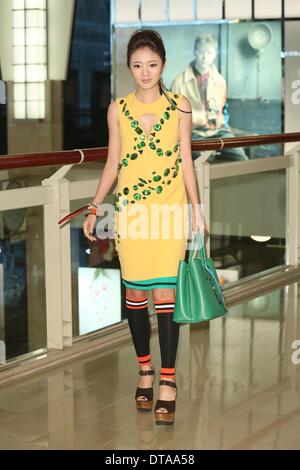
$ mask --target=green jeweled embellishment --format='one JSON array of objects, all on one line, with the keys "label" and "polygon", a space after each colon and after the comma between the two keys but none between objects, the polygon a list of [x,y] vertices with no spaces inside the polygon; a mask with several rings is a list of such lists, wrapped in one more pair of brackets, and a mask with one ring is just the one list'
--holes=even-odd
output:
[{"label": "green jeweled embellishment", "polygon": [[140,140],[145,140],[145,135],[141,135],[140,138]]},{"label": "green jeweled embellishment", "polygon": [[172,104],[176,106],[177,104],[177,102],[171,98],[171,102],[174,103]]},{"label": "green jeweled embellishment", "polygon": [[174,151],[176,154],[177,150],[178,152],[179,146],[177,143],[174,147]]},{"label": "green jeweled embellishment", "polygon": [[142,183],[147,184],[147,181],[145,179],[139,178],[139,179]]},{"label": "green jeweled embellishment", "polygon": [[134,199],[137,201],[141,200],[141,195],[138,193],[134,195]]},{"label": "green jeweled embellishment", "polygon": [[139,183],[137,184],[141,187],[142,187],[146,186],[142,183]]},{"label": "green jeweled embellishment", "polygon": [[178,172],[176,170],[173,174],[173,178],[176,178],[178,176]]},{"label": "green jeweled embellishment", "polygon": [[128,160],[127,159],[123,159],[122,162],[122,163],[126,168],[128,165]]},{"label": "green jeweled embellishment", "polygon": [[122,208],[120,207],[116,207],[116,211],[119,212],[123,211],[122,210]]},{"label": "green jeweled embellishment", "polygon": [[120,104],[123,104],[124,103],[124,99],[121,99],[120,102]]},{"label": "green jeweled embellishment", "polygon": [[141,128],[139,127],[137,127],[136,126],[135,131],[138,135],[141,135],[143,132]]},{"label": "green jeweled embellishment", "polygon": [[140,142],[137,146],[139,149],[143,149],[141,148],[145,147],[145,145],[146,145],[144,141]]},{"label": "green jeweled embellishment", "polygon": [[128,195],[130,191],[129,188],[126,187],[126,189],[125,187],[123,191],[124,195]]},{"label": "green jeweled embellishment", "polygon": [[158,176],[154,176],[153,179],[154,182],[158,182],[161,181],[161,176],[157,175]]},{"label": "green jeweled embellishment", "polygon": [[142,192],[145,196],[149,196],[151,193],[151,191],[149,190],[143,190]]},{"label": "green jeweled embellishment", "polygon": [[170,169],[166,169],[164,172],[164,176],[168,176],[170,173]]},{"label": "green jeweled embellishment", "polygon": [[139,186],[138,185],[134,185],[133,187],[133,191],[134,189],[135,191],[139,190]]},{"label": "green jeweled embellishment", "polygon": [[160,139],[158,139],[154,142],[159,143],[160,143]]},{"label": "green jeweled embellishment", "polygon": [[172,155],[172,151],[169,150],[165,152],[165,154],[168,158],[169,157]]},{"label": "green jeweled embellishment", "polygon": [[134,128],[136,128],[138,125],[139,124],[138,121],[134,120],[133,122],[132,120],[131,126]]},{"label": "green jeweled embellishment", "polygon": [[156,144],[154,142],[150,142],[149,146],[152,150],[156,150]]},{"label": "green jeweled embellishment", "polygon": [[127,199],[123,201],[123,205],[126,206],[128,206],[129,202]]},{"label": "green jeweled embellishment", "polygon": [[133,153],[130,157],[131,160],[136,160],[138,158],[138,154],[137,153]]},{"label": "green jeweled embellishment", "polygon": [[172,110],[176,110],[176,108],[173,104],[171,107]]},{"label": "green jeweled embellishment", "polygon": [[161,194],[163,190],[162,186],[158,186],[156,190],[157,193],[160,194]]},{"label": "green jeweled embellishment", "polygon": [[163,151],[160,147],[158,150],[157,148],[157,155],[160,157],[164,156],[163,155]]},{"label": "green jeweled embellishment", "polygon": [[156,131],[160,131],[162,127],[160,124],[156,124],[154,127],[155,132]]},{"label": "green jeweled embellishment", "polygon": [[164,115],[163,115],[166,120],[169,120],[170,119],[170,115],[169,112],[165,112]]},{"label": "green jeweled embellishment", "polygon": [[130,111],[128,109],[125,113],[125,115],[126,117],[130,115]]}]

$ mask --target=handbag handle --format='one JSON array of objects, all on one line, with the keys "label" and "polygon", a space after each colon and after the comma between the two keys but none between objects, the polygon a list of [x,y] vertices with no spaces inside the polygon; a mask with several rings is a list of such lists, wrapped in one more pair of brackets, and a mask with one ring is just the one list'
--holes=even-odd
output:
[{"label": "handbag handle", "polygon": [[[198,251],[197,258],[201,259],[202,263],[202,264],[206,265],[206,259],[207,259],[204,242],[204,238],[201,234],[199,230],[198,229],[195,233],[192,243],[194,244],[197,239],[197,246],[192,250],[190,250],[189,257],[189,262],[191,262],[194,257],[195,252]],[[197,247],[200,246],[200,249]]]}]

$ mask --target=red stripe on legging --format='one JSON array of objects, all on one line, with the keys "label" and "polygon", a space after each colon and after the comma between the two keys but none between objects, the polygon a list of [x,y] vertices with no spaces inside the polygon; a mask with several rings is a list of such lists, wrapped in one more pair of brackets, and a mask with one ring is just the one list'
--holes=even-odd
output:
[{"label": "red stripe on legging", "polygon": [[127,305],[127,308],[132,309],[141,309],[146,307],[146,305],[142,305],[136,306]]}]

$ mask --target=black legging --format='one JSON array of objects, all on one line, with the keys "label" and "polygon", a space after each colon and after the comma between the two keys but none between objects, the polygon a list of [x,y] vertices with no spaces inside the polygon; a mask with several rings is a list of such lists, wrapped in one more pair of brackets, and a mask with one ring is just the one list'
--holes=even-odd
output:
[{"label": "black legging", "polygon": [[[157,315],[159,341],[161,357],[161,369],[172,369],[168,372],[164,371],[164,376],[173,376],[172,370],[175,366],[179,336],[179,324],[172,320],[175,304],[175,300],[161,300],[159,301],[154,301],[155,310]],[[151,363],[150,350],[150,336],[151,332],[148,309],[148,297],[134,299],[126,296],[126,313],[138,361],[140,365],[147,365]]]}]

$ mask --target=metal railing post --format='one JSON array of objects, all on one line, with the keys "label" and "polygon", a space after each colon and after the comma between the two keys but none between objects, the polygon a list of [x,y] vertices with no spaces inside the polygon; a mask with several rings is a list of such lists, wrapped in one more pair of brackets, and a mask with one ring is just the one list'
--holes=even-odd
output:
[{"label": "metal railing post", "polygon": [[44,232],[45,254],[46,307],[47,311],[47,345],[49,349],[62,349],[67,346],[72,346],[72,294],[71,271],[71,253],[70,224],[66,224],[62,227],[58,226],[58,221],[62,216],[62,212],[70,212],[69,180],[60,177],[61,173],[58,172],[50,178],[43,181],[43,186],[51,186],[53,195],[52,203],[44,205]]}]

